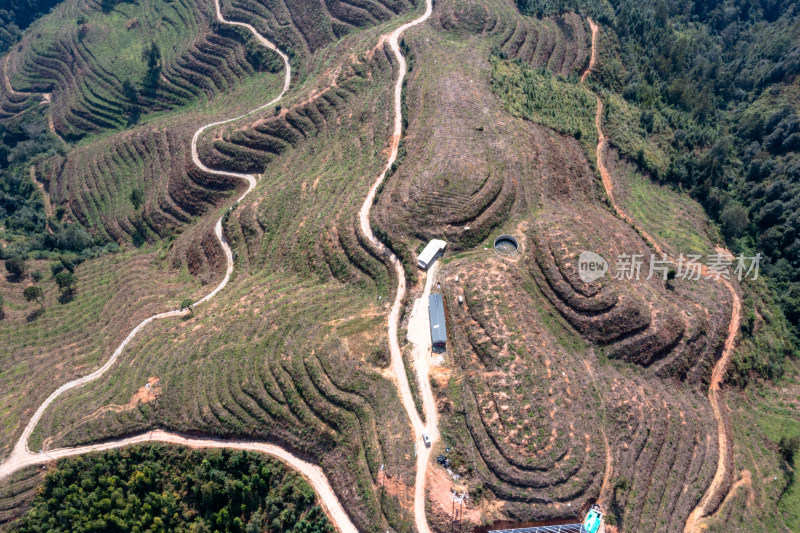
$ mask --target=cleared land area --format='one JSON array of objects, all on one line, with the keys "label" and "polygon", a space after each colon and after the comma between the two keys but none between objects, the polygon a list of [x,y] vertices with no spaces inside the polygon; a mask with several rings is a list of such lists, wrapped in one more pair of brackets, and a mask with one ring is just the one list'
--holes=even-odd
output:
[{"label": "cleared land area", "polygon": [[[796,433],[796,372],[781,390],[724,392],[726,370],[785,338],[759,285],[747,288],[710,281],[645,279],[649,253],[709,253],[720,240],[697,203],[650,179],[668,166],[672,127],[656,123],[652,136],[635,124],[643,112],[622,98],[599,90],[591,77],[616,59],[596,48],[613,45],[595,23],[573,12],[532,19],[508,3],[485,0],[303,2],[158,0],[115,4],[68,0],[36,24],[2,62],[0,121],[45,105],[64,150],[36,161],[31,171],[51,205],[98,240],[116,242],[123,251],[87,260],[75,270],[80,283],[72,298],[58,303],[49,260],[31,260],[29,267],[44,272],[44,313],[21,296],[31,278],[0,280],[7,315],[0,325],[0,409],[4,458],[21,434],[0,494],[0,528],[25,511],[41,475],[21,467],[50,461],[25,447],[64,457],[156,440],[198,448],[235,448],[272,454],[298,469],[316,489],[332,520],[342,531],[445,531],[451,527],[452,492],[468,493],[464,520],[471,526],[498,520],[527,521],[579,518],[589,503],[600,501],[619,530],[661,532],[767,524],[765,531],[782,531],[783,522],[767,518],[777,500],[788,517],[796,515],[790,473],[774,452]],[[576,259],[586,249],[611,260],[624,253],[645,257],[641,278],[580,281]],[[433,291],[444,294],[449,338],[446,354],[431,354],[427,334],[427,296]],[[431,237],[448,240],[447,255],[425,274],[416,271],[416,255]],[[520,244],[514,256],[496,254],[491,243],[505,233]],[[41,403],[58,385],[89,375],[50,401]],[[185,298],[203,305],[177,311]],[[133,330],[144,318],[172,310]],[[63,66],[76,61],[82,77]]]},{"label": "cleared land area", "polygon": [[[409,111],[408,135],[402,144],[408,154],[379,197],[375,219],[396,250],[416,249],[418,242],[444,234],[459,253],[440,272],[453,320],[453,366],[433,380],[442,421],[442,446],[452,447],[451,462],[472,495],[479,494],[480,519],[503,518],[538,520],[574,516],[587,500],[603,497],[623,529],[669,531],[681,527],[711,481],[718,463],[717,430],[705,422],[714,417],[705,397],[705,384],[728,329],[731,301],[725,289],[708,281],[666,287],[663,280],[622,281],[607,279],[588,287],[577,278],[577,255],[587,249],[608,257],[637,252],[649,257],[650,248],[631,226],[606,211],[594,163],[594,97],[589,91],[530,67],[491,54],[493,42],[485,28],[503,27],[502,7],[458,4],[464,12],[484,12],[493,25],[477,25],[472,17],[461,27],[448,18],[447,32],[438,33],[433,23],[426,32],[406,38],[413,64],[406,99],[419,103]],[[481,249],[502,233],[513,233],[523,241],[520,259],[507,260]],[[450,508],[433,505],[430,519],[441,528],[447,524]],[[614,472],[603,488],[608,446]],[[577,94],[564,99],[562,86]],[[711,243],[700,234],[695,242]],[[533,122],[559,129],[560,134]]]},{"label": "cleared land area", "polygon": [[[312,421],[308,416],[312,417],[316,416],[329,417],[323,422],[321,422],[323,425],[316,428],[310,427],[294,426],[293,421],[298,419],[290,414],[291,407],[287,406],[287,410],[285,412],[292,420],[286,420],[293,426],[293,429],[300,432],[300,440],[295,439],[295,442],[302,442],[302,445],[308,449],[313,449],[313,444],[304,440],[309,435],[308,430],[313,429],[321,430],[325,423],[332,424],[336,426],[343,424],[346,426],[342,428],[336,427],[328,431],[324,430],[320,431],[315,435],[318,439],[322,439],[329,443],[328,445],[323,447],[322,450],[326,450],[328,446],[335,446],[337,438],[335,433],[339,433],[341,430],[352,431],[352,428],[347,429],[348,421],[348,416],[335,416],[335,410],[333,411],[324,408],[324,404],[315,405],[315,409],[323,408],[323,411],[327,411],[327,415],[319,412],[312,414],[312,411],[307,411],[300,415],[306,418],[306,422]],[[342,411],[355,410],[359,418],[370,426],[375,426],[374,422],[370,422],[369,406],[363,404],[363,401],[357,393],[360,389],[357,382],[355,385],[356,389],[350,389],[356,394],[348,394],[348,390],[338,391],[334,383],[329,382],[327,386],[325,383],[313,385],[314,387],[321,386],[323,390],[323,394],[327,394],[336,405],[342,405]],[[353,269],[347,267],[348,262],[346,253],[340,251],[334,256],[330,249],[324,246],[327,243],[322,243],[323,249],[317,252],[321,252],[321,259],[325,260],[327,254],[327,260],[334,262],[333,266],[327,270],[328,275],[332,281],[335,279],[333,275],[334,272],[341,277],[359,276],[359,268]],[[387,57],[382,51],[379,51],[377,62],[372,60],[372,56],[376,55],[370,50],[365,50],[364,61],[374,61],[371,66],[376,73],[382,73],[389,76],[391,79],[392,69]],[[380,354],[372,353],[364,349],[368,349],[370,343],[368,339],[351,339],[355,342],[362,342],[366,341],[367,346],[358,346],[359,351],[364,350],[366,351],[361,353],[363,357],[369,357],[374,358],[377,354],[377,358],[374,362],[380,365],[381,363],[381,359]],[[355,250],[356,258],[354,261],[356,267],[360,263],[366,262],[368,268],[369,266],[369,254],[360,253],[360,258],[357,251]],[[358,336],[364,327],[356,326],[354,331],[350,334],[346,332],[353,329],[353,328],[342,327],[343,336]],[[362,69],[355,70],[351,68],[352,74],[351,72],[350,77],[359,78],[365,78],[367,73]],[[344,476],[360,474],[360,467],[349,468],[347,472],[341,472]],[[321,377],[319,373],[321,368],[311,369],[309,376],[316,380]],[[357,238],[355,235],[355,228],[353,228],[351,233],[352,237],[351,236],[350,247],[357,243]],[[348,461],[354,460],[357,461],[360,454],[357,452],[354,454],[346,453],[345,455],[350,458]],[[322,273],[318,270],[312,274],[312,272],[304,271],[306,269],[302,269],[301,273],[308,275],[318,274]],[[331,184],[329,179],[324,186],[328,193],[330,193]],[[362,487],[361,490],[362,495],[364,492],[369,493],[369,491],[373,490],[372,487]],[[298,288],[302,288],[299,283],[293,284],[290,283],[291,288],[296,291]],[[360,435],[356,441],[350,441],[352,445],[360,446]],[[375,451],[374,445],[376,444],[367,441],[366,446]],[[377,466],[376,459],[372,457],[370,463],[373,467],[373,468]],[[232,232],[230,226],[226,228],[226,233],[232,236],[234,232]],[[353,319],[358,317],[346,317],[346,319],[340,322],[349,322]],[[310,291],[306,293],[306,298],[314,298],[314,296]],[[225,221],[227,226],[233,217],[226,217]],[[312,391],[304,391],[305,386],[301,386],[299,390],[303,390],[306,394],[310,394]],[[163,390],[164,378],[160,378],[159,381]],[[306,283],[306,288],[311,289],[313,283]],[[338,248],[343,251],[344,246],[339,242]],[[339,456],[335,457],[331,457],[331,462],[334,463]],[[238,216],[243,209],[237,212],[236,221],[240,220]],[[107,410],[119,413],[126,410],[115,410]],[[384,509],[384,514],[388,515],[391,509],[387,510]],[[376,404],[387,404],[386,400],[381,402],[376,402]],[[130,431],[130,427],[126,427],[123,431],[128,432]],[[383,88],[388,86],[388,83],[382,85],[378,88]],[[272,435],[271,439],[280,439],[279,437]],[[317,183],[315,182],[313,186],[314,191],[317,187]],[[366,320],[367,324],[371,323],[367,315]],[[336,300],[336,296],[331,294],[332,300]],[[352,387],[352,382],[346,385],[348,387]],[[332,287],[332,293],[336,290],[336,287]],[[318,453],[321,451],[318,447],[315,452]],[[332,324],[330,325],[339,326],[343,324]],[[361,288],[369,290],[369,286]],[[283,318],[289,319],[292,317],[284,316]],[[371,101],[371,105],[375,106],[375,103]],[[304,190],[306,184],[304,183],[302,187]],[[279,397],[282,397],[282,393],[278,393]],[[267,392],[262,386],[262,390],[266,393]],[[387,418],[383,417],[383,421],[385,422]],[[364,114],[359,118],[364,119]],[[280,401],[284,398],[280,398],[279,403],[284,403]],[[305,405],[305,400],[300,401]],[[370,78],[373,72],[369,72]],[[369,175],[375,175],[371,171]],[[359,61],[356,66],[363,62]],[[369,135],[369,130],[366,131],[367,135]],[[374,299],[374,288],[372,292]],[[394,472],[400,469],[393,469]],[[376,155],[378,154],[378,150],[376,149]],[[376,450],[379,454],[381,450]],[[195,327],[193,331],[198,330]],[[383,121],[375,121],[380,123]],[[381,131],[379,127],[377,131]],[[289,280],[293,282],[297,280]],[[371,352],[375,352],[374,348]],[[295,408],[299,408],[298,404]],[[355,421],[355,419],[351,419],[351,421]],[[315,426],[312,422],[311,426]],[[358,511],[350,511],[356,513]],[[240,234],[245,233],[240,231]],[[377,470],[374,474],[377,475]],[[277,240],[278,235],[275,236]],[[278,405],[275,406],[280,409]],[[270,433],[272,431],[266,430]],[[300,448],[298,446],[294,448]],[[397,475],[395,472],[393,475]]]},{"label": "cleared land area", "polygon": [[[227,378],[219,384],[218,420],[210,419],[205,406],[195,413],[205,422],[198,424],[179,412],[173,421],[193,430],[233,436],[246,434],[279,442],[303,455],[319,458],[355,519],[368,529],[369,520],[380,520],[380,512],[402,529],[402,508],[392,509],[392,501],[403,493],[374,497],[380,464],[397,479],[403,475],[403,457],[381,448],[392,441],[391,434],[404,434],[401,409],[391,410],[394,394],[393,384],[381,375],[380,337],[370,327],[381,313],[377,295],[388,296],[388,274],[368,250],[360,250],[354,216],[368,188],[344,191],[345,180],[352,180],[353,161],[364,161],[362,150],[352,144],[352,132],[361,130],[365,147],[374,144],[374,159],[367,159],[362,173],[368,185],[381,167],[380,147],[387,136],[374,136],[388,126],[381,113],[380,120],[370,120],[370,113],[379,113],[391,97],[393,68],[383,48],[373,49],[379,33],[374,31],[357,64],[344,63],[347,87],[361,89],[362,97],[372,88],[374,99],[363,98],[350,127],[337,131],[321,128],[311,140],[323,154],[296,151],[291,156],[304,159],[296,168],[318,168],[319,177],[315,182],[291,176],[292,164],[263,179],[254,193],[225,219],[225,233],[237,252],[237,273],[234,280],[194,318],[176,326],[190,333],[176,340],[204,351],[212,343],[213,368],[175,368],[174,354],[184,354],[183,348],[161,340],[177,324],[151,324],[147,338],[136,337],[125,353],[123,368],[142,370],[137,354],[160,357],[151,350],[160,345],[165,351],[164,370],[190,372],[178,380],[164,375],[158,365],[145,363],[160,380],[161,397],[130,411],[107,410],[87,418],[75,411],[67,421],[78,420],[74,432],[62,432],[52,445],[107,437],[156,424],[171,426],[159,407],[189,405],[169,394],[214,394],[211,383],[198,383],[198,376],[205,374],[211,380],[229,373],[231,364],[257,380],[240,382],[241,393],[231,390]],[[275,218],[274,204],[259,206],[264,198],[276,199],[294,196],[305,191],[307,213],[284,213],[285,219]],[[30,443],[34,448],[40,441],[38,435],[49,422],[60,422],[59,407],[71,405],[70,398],[97,392],[76,389],[46,415]],[[119,393],[118,384],[131,378],[115,372],[110,374],[111,388],[104,386],[105,377],[92,387],[98,391]],[[261,298],[271,309],[262,311],[241,301],[246,296]],[[324,227],[331,237],[308,248],[309,239]],[[265,361],[257,354],[285,350],[286,356]],[[247,310],[248,318],[239,322],[227,306]],[[231,330],[229,323],[249,324],[263,331]],[[309,342],[319,345],[320,356],[306,355]],[[327,220],[307,216],[321,212],[343,218]],[[266,372],[275,378],[271,385],[259,384]],[[300,326],[304,332],[297,342],[290,339]],[[290,228],[302,228],[306,220],[309,226],[299,235]],[[247,250],[255,236],[261,246]],[[352,354],[364,362],[353,367]],[[349,203],[352,215],[348,226],[346,214]],[[273,222],[282,223],[284,230],[270,226]],[[229,403],[236,396],[241,409]],[[350,300],[361,307],[342,305]],[[239,361],[223,361],[234,355]],[[212,322],[200,323],[201,315]],[[92,409],[82,398],[78,403]],[[263,424],[272,418],[277,424]]]}]

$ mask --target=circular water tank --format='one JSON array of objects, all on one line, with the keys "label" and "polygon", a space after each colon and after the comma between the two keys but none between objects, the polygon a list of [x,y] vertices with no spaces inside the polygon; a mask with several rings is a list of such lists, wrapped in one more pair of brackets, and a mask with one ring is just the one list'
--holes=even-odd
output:
[{"label": "circular water tank", "polygon": [[502,255],[509,256],[515,255],[517,253],[519,246],[518,242],[513,236],[509,235],[501,235],[496,239],[494,243],[494,247],[497,252]]}]

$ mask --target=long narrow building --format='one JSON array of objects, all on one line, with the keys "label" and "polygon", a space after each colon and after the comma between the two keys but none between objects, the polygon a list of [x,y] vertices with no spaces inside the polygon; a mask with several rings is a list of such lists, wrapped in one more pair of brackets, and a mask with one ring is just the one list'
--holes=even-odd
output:
[{"label": "long narrow building", "polygon": [[434,349],[442,350],[446,349],[447,337],[446,325],[443,298],[441,294],[430,294],[429,299],[429,317],[432,345]]}]

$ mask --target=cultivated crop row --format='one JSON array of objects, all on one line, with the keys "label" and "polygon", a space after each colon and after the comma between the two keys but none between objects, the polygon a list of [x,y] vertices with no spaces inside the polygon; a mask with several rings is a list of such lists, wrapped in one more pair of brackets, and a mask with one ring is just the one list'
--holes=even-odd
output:
[{"label": "cultivated crop row", "polygon": [[[117,367],[94,386],[69,393],[44,416],[37,438],[48,436],[50,446],[72,445],[154,427],[275,442],[320,464],[356,523],[365,530],[409,530],[410,514],[398,505],[413,477],[413,444],[398,439],[409,431],[392,382],[383,375],[379,355],[387,340],[382,325],[393,284],[385,261],[363,244],[363,236],[357,230],[357,210],[383,162],[381,152],[388,137],[385,115],[394,69],[383,53],[358,62],[368,75],[342,76],[335,91],[346,91],[345,99],[326,93],[277,117],[271,116],[263,123],[276,122],[303,140],[287,146],[269,162],[254,192],[223,219],[224,232],[235,252],[236,274],[223,292],[186,320],[155,323],[129,346]],[[108,409],[108,405],[129,406],[131,397],[152,377],[159,377],[160,395],[153,401],[119,409]],[[175,249],[208,233],[205,216],[176,239]],[[392,492],[380,492],[378,480],[391,476]],[[212,184],[187,172],[187,176],[212,191]]]},{"label": "cultivated crop row", "polygon": [[138,121],[142,114],[174,110],[227,91],[259,70],[276,70],[279,66],[273,65],[268,55],[256,58],[250,52],[250,36],[245,32],[216,24],[213,14],[213,2],[193,2],[177,0],[145,6],[121,3],[107,14],[99,3],[78,1],[64,4],[58,8],[71,14],[67,19],[78,22],[53,26],[53,18],[44,18],[8,57],[7,66],[10,83],[0,94],[0,112],[8,114],[20,111],[22,106],[37,104],[40,98],[27,98],[34,93],[50,94],[54,128],[62,138],[71,141],[102,130],[119,129]]}]

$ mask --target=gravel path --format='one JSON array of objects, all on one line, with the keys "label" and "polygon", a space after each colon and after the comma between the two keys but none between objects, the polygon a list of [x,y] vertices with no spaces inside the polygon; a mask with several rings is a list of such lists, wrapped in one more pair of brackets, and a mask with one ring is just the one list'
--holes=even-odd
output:
[{"label": "gravel path", "polygon": [[[388,39],[389,45],[398,63],[399,74],[394,93],[394,129],[390,144],[390,151],[386,167],[373,185],[359,212],[360,223],[362,231],[376,248],[389,259],[394,267],[398,281],[395,299],[388,318],[388,330],[391,358],[391,367],[401,400],[413,428],[417,454],[414,505],[415,524],[419,533],[430,533],[425,512],[425,480],[430,451],[423,443],[422,433],[427,430],[433,442],[438,438],[438,424],[435,403],[431,409],[425,401],[425,415],[428,425],[424,425],[417,412],[407,377],[398,338],[398,326],[400,311],[406,291],[405,274],[401,263],[395,255],[374,236],[369,218],[378,187],[382,184],[388,171],[397,158],[399,143],[402,133],[402,87],[407,71],[406,61],[399,47],[399,39],[406,30],[427,20],[432,13],[432,0],[426,0],[426,11],[418,18],[396,29]],[[419,385],[423,398],[433,398],[427,373],[427,367],[417,363]],[[428,272],[428,285],[433,277],[433,272]]]}]

